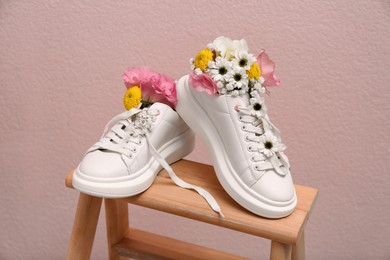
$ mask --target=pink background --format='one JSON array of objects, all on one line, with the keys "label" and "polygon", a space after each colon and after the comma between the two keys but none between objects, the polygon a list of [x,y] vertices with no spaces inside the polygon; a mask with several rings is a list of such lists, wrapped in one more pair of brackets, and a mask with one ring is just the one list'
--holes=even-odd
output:
[{"label": "pink background", "polygon": [[[124,110],[121,101],[125,89],[120,78],[125,67],[144,65],[177,78],[189,72],[189,59],[219,35],[247,40],[252,53],[256,53],[265,47],[277,65],[277,75],[282,79],[282,87],[274,89],[266,101],[272,121],[281,129],[283,141],[287,144],[295,182],[319,188],[320,196],[314,212],[307,226],[306,241],[308,259],[390,259],[390,148],[389,88],[390,76],[390,5],[388,1],[312,1],[212,1],[81,1],[4,1],[0,2],[0,170],[0,259],[63,259],[66,254],[78,193],[64,187],[64,175],[78,164],[87,148],[96,142],[108,119]],[[269,242],[248,235],[195,222],[138,207],[130,207],[130,223],[137,227],[238,254],[253,259],[266,258],[269,254]],[[105,237],[104,214],[102,214],[93,251],[93,259],[105,259],[107,255]],[[210,164],[205,147],[200,142],[189,158]]]}]

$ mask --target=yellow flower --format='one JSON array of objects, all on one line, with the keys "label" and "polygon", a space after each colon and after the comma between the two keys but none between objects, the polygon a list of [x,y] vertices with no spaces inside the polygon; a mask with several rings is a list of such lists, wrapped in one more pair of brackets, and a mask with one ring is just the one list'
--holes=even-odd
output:
[{"label": "yellow flower", "polygon": [[202,50],[196,55],[194,62],[195,67],[200,69],[203,71],[205,70],[208,65],[208,62],[213,60],[213,52],[207,48]]},{"label": "yellow flower", "polygon": [[257,63],[258,62],[254,62],[251,66],[249,70],[247,70],[247,74],[249,79],[254,79],[258,80],[261,75],[261,71]]},{"label": "yellow flower", "polygon": [[126,109],[129,110],[138,106],[141,102],[141,97],[142,93],[140,87],[136,86],[131,86],[126,92],[123,99],[123,102]]}]

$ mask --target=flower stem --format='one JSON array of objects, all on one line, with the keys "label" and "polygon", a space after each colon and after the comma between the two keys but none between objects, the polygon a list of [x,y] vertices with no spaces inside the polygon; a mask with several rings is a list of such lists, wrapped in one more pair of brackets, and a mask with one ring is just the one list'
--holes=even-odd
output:
[{"label": "flower stem", "polygon": [[141,100],[141,107],[140,108],[142,109],[150,106],[154,103],[148,101]]}]

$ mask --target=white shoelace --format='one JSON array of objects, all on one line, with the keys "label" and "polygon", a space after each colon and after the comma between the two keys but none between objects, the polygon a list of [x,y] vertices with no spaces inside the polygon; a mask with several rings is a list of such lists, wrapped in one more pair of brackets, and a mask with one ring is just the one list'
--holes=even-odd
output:
[{"label": "white shoelace", "polygon": [[[204,189],[198,186],[190,184],[184,181],[177,176],[171,167],[159,153],[150,141],[149,133],[152,123],[156,118],[160,111],[147,108],[141,109],[137,108],[133,108],[114,117],[106,126],[100,141],[99,141],[86,152],[88,152],[99,149],[107,149],[121,154],[122,158],[130,174],[130,160],[135,152],[137,152],[137,146],[141,145],[143,137],[145,138],[152,154],[157,161],[167,172],[174,183],[182,188],[193,189],[205,199],[211,208],[221,216],[224,217],[219,205],[211,194]],[[138,120],[132,120],[135,115]]]},{"label": "white shoelace", "polygon": [[[250,159],[255,163],[255,169],[263,173],[257,177],[260,178],[264,174],[267,169],[274,169],[279,174],[283,176],[287,174],[287,170],[290,166],[287,156],[283,152],[285,146],[281,143],[280,132],[271,122],[266,114],[260,115],[253,115],[251,104],[246,107],[237,105],[234,109],[240,113],[239,120],[244,124],[242,128],[243,131],[248,133],[245,137],[247,142],[254,143],[254,145],[248,145],[248,151],[253,153]],[[273,145],[279,148],[274,150],[269,157],[260,152],[258,148],[263,141],[263,135],[274,136],[276,141]],[[252,95],[253,98],[259,99],[259,95]],[[267,162],[266,158],[269,158],[269,162]]]}]

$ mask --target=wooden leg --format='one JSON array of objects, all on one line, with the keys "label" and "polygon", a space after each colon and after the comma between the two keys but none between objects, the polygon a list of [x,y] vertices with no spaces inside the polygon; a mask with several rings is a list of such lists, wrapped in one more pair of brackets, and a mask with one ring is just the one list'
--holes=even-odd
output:
[{"label": "wooden leg", "polygon": [[305,260],[305,246],[304,237],[304,233],[302,233],[300,237],[299,237],[297,241],[296,246],[293,246],[292,251],[292,260]]},{"label": "wooden leg", "polygon": [[292,247],[291,245],[284,244],[274,241],[272,241],[271,244],[271,248],[270,259],[273,260],[289,260],[291,259]]},{"label": "wooden leg", "polygon": [[80,192],[79,199],[77,209],[75,216],[70,242],[67,255],[68,260],[79,260],[89,259],[91,252],[95,234],[99,216],[101,205],[102,199],[84,194]]},{"label": "wooden leg", "polygon": [[128,205],[125,201],[118,199],[105,199],[105,209],[106,217],[107,235],[109,258],[111,260],[119,260],[120,258],[114,250],[113,246],[121,240],[127,232],[129,227],[128,218]]}]

